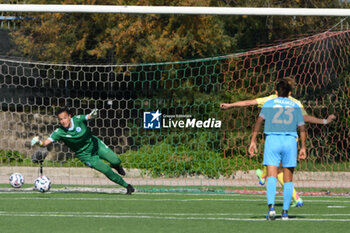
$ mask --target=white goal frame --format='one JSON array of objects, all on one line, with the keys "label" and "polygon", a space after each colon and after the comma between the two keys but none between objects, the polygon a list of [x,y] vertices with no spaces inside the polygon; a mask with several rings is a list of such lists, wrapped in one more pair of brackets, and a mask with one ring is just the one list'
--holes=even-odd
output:
[{"label": "white goal frame", "polygon": [[178,6],[149,6],[105,5],[66,5],[44,4],[41,5],[37,4],[0,4],[0,12],[31,12],[54,13],[107,13],[130,14],[170,14],[193,15],[254,15],[267,16],[265,15],[274,16],[350,16],[350,9],[338,8],[264,8],[242,7],[200,7]]}]

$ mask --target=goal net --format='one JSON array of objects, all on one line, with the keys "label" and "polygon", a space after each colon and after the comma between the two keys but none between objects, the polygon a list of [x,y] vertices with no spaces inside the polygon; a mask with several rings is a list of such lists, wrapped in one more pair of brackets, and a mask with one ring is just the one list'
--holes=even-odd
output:
[{"label": "goal net", "polygon": [[[295,186],[314,191],[330,190],[343,193],[350,187],[349,127],[350,121],[349,109],[350,31],[334,29],[291,41],[253,49],[245,52],[210,58],[175,62],[115,65],[87,64],[70,64],[51,62],[39,62],[28,59],[2,56],[0,60],[0,101],[1,105],[0,120],[0,157],[1,173],[0,182],[7,183],[11,172],[23,172],[29,183],[37,177],[38,165],[32,162],[31,157],[39,148],[30,146],[30,139],[36,135],[46,139],[59,125],[54,113],[59,107],[70,106],[74,115],[87,114],[94,108],[100,109],[98,118],[89,122],[92,132],[120,156],[127,171],[126,181],[137,185],[194,187],[223,187],[227,190],[239,187],[247,188],[258,186],[254,170],[261,168],[264,140],[261,133],[259,140],[259,156],[252,158],[248,157],[249,142],[253,126],[260,109],[254,106],[221,110],[219,104],[273,95],[276,80],[286,77],[294,77],[296,84],[292,95],[303,103],[308,115],[326,119],[332,113],[338,118],[330,124],[307,124],[307,159],[299,163],[296,169]],[[44,173],[50,177],[54,184],[112,185],[106,178],[83,165],[64,144],[55,143],[48,147],[48,154],[44,164]]]}]

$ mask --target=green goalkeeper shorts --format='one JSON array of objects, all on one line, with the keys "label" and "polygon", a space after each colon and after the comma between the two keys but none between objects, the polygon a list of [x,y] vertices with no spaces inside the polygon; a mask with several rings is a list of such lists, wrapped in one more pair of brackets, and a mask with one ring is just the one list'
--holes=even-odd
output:
[{"label": "green goalkeeper shorts", "polygon": [[82,152],[78,154],[76,154],[76,157],[81,161],[88,166],[96,169],[95,165],[99,164],[97,161],[102,159],[108,162],[113,166],[118,166],[121,162],[120,158],[107,146],[98,138],[94,136],[93,137],[93,143],[87,149]]}]

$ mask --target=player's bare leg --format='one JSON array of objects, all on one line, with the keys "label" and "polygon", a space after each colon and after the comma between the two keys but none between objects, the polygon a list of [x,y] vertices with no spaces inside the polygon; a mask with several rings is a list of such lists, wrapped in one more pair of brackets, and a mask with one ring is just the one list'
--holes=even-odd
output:
[{"label": "player's bare leg", "polygon": [[[299,207],[303,206],[303,201],[301,197],[299,197],[299,196],[294,187],[293,186],[293,191],[291,207]],[[280,166],[278,170],[278,174],[277,178],[279,182],[282,186],[283,188],[284,184],[284,177],[283,168],[281,167]]]}]

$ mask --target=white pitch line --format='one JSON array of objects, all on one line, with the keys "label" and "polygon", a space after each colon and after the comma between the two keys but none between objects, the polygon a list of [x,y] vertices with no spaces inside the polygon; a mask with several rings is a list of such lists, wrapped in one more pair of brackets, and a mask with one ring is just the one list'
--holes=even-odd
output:
[{"label": "white pitch line", "polygon": [[100,200],[107,201],[141,201],[160,202],[166,201],[181,202],[202,201],[254,201],[264,201],[267,199],[265,198],[260,200],[256,199],[214,199],[216,198],[208,199],[172,199],[168,198],[156,199],[149,199],[129,198],[60,198],[44,197],[45,194],[43,194],[43,197],[15,197],[11,198],[7,197],[0,197],[0,200],[14,200],[12,199],[21,200],[61,200],[68,201],[72,200],[83,201],[87,200],[88,201],[102,201]]},{"label": "white pitch line", "polygon": [[[105,215],[109,216],[130,215],[145,215],[150,216],[148,215],[155,216],[243,216],[255,216],[258,214],[256,213],[165,213],[143,212],[137,212],[133,213],[127,212],[117,212],[119,213],[111,212],[10,212],[0,211],[0,215],[3,214],[27,214],[54,215],[84,215],[82,216],[88,215],[86,216],[93,215]],[[295,214],[298,216],[315,216],[330,217],[343,216],[345,217],[350,216],[350,214]],[[265,213],[260,216],[265,217]]]},{"label": "white pitch line", "polygon": [[[21,194],[37,194],[40,192],[34,191],[28,191],[30,192],[25,191],[21,192],[23,191],[2,191],[1,190],[0,195],[3,194],[7,194],[5,195],[12,194],[18,194],[16,195]],[[50,193],[49,191],[48,193]]]},{"label": "white pitch line", "polygon": [[[266,194],[253,194],[233,193],[185,193],[175,193],[167,192],[169,193],[143,192],[138,192],[133,194],[140,195],[167,195],[192,196],[206,196],[204,195],[213,196],[240,196],[259,197],[266,197]],[[345,198],[350,199],[350,196],[348,195],[341,196],[323,195],[300,195],[306,198],[325,198],[340,199]],[[282,198],[282,195],[278,195],[278,196]]]},{"label": "white pitch line", "polygon": [[[217,192],[170,192],[172,191],[166,192],[144,192],[136,190],[136,192],[132,195],[175,195],[186,196],[184,195],[193,196],[207,195],[214,196],[247,196],[258,197],[267,195],[265,194],[254,194],[235,192],[235,190],[232,190],[232,194],[231,192],[221,192],[223,193]],[[39,192],[32,189],[34,188],[24,188],[26,189],[16,190],[17,189],[8,190],[4,191],[0,190],[0,195],[3,194],[36,194]],[[324,194],[326,195],[301,195],[310,198],[350,198],[349,194],[332,196],[334,195],[328,195]],[[49,193],[65,192],[69,192],[73,193],[80,190],[72,190],[60,188],[52,188]],[[96,192],[89,192],[92,193],[101,193],[101,191],[97,191],[98,188],[93,190]],[[114,194],[122,194],[125,192],[114,192]],[[111,189],[110,187],[110,190],[117,190],[115,189]],[[258,190],[256,191],[260,191],[262,190]]]},{"label": "white pitch line", "polygon": [[[14,198],[6,197],[0,197],[0,201],[3,200],[11,200],[16,199],[16,201],[21,200],[48,200],[48,201],[52,200],[59,201],[57,200],[68,201],[137,201],[160,202],[191,202],[210,201],[214,201],[235,202],[262,202],[266,201],[266,198],[258,199],[252,199],[230,198],[220,199],[212,198],[190,199],[172,199],[168,198],[156,199],[151,199],[129,198],[117,198],[119,197],[113,198],[52,198],[52,196],[45,197],[45,194],[43,194],[43,197],[12,197]],[[350,200],[307,200],[306,198],[306,202],[319,203],[350,203]],[[275,199],[278,200],[280,199]]]},{"label": "white pitch line", "polygon": [[[230,193],[170,193],[172,192],[166,193],[139,192],[132,194],[137,196],[141,195],[154,196],[159,195],[164,196],[162,195],[181,196],[216,196],[243,197],[247,196],[252,197],[260,197],[264,200],[266,200],[266,195],[264,194],[252,194]],[[307,199],[305,200],[316,198],[322,198],[343,199],[350,199],[350,197],[348,196],[335,196],[323,195],[325,196],[319,195],[307,195],[302,199]],[[3,194],[18,194],[16,195],[23,194],[41,194],[36,191],[0,191],[0,195]],[[283,197],[280,195],[278,195],[277,197],[276,195],[276,200],[281,199],[282,201]],[[44,194],[42,195],[52,194],[57,192],[51,192],[51,191]],[[125,193],[113,193],[122,195]],[[89,193],[94,195],[94,192]],[[74,194],[74,191],[70,192]],[[95,192],[98,193],[100,192]]]},{"label": "white pitch line", "polygon": [[[260,219],[241,218],[237,218],[207,217],[173,217],[159,216],[137,215],[139,216],[131,215],[95,215],[97,214],[89,215],[64,214],[58,214],[36,213],[12,213],[0,212],[0,216],[19,217],[65,217],[72,218],[70,217],[83,218],[125,218],[148,219],[152,219],[175,220],[203,220],[208,221],[206,220],[223,221],[267,221],[263,217]],[[337,222],[350,222],[350,219],[307,219],[289,219],[289,221],[315,221],[320,222],[318,221]],[[278,221],[282,219],[277,219]]]},{"label": "white pitch line", "polygon": [[232,218],[216,218],[210,217],[212,218],[205,217],[207,218],[193,217],[176,217],[154,216],[149,216],[141,215],[137,216],[129,215],[81,215],[59,214],[49,214],[51,215],[45,214],[46,215],[40,214],[16,214],[4,213],[0,213],[0,216],[19,217],[66,217],[73,218],[71,217],[82,218],[126,218],[147,219],[153,219],[174,220],[221,220],[242,221],[267,221],[264,219],[248,219],[250,218],[245,219],[241,218],[242,219]]}]

